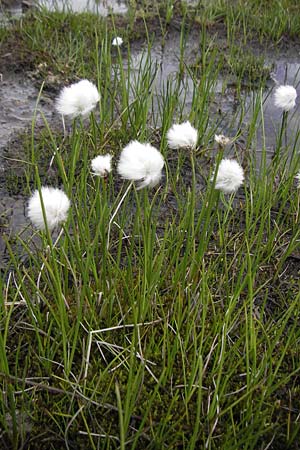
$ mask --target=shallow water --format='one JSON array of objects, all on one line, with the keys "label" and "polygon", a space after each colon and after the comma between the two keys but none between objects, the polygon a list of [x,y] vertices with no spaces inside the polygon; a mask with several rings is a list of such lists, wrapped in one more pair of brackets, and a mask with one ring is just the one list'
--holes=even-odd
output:
[{"label": "shallow water", "polygon": [[[288,120],[287,135],[288,141],[293,141],[300,130],[300,102],[299,98],[300,82],[300,66],[299,59],[294,56],[285,55],[287,57],[280,57],[275,61],[271,61],[274,65],[272,76],[272,80],[269,84],[269,87],[262,92],[263,111],[263,115],[260,116],[260,120],[263,120],[264,132],[263,136],[263,126],[257,126],[257,139],[256,150],[261,151],[261,147],[265,144],[268,155],[272,156],[275,143],[282,121],[282,111],[274,105],[274,100],[273,92],[277,85],[285,84],[294,86],[298,92],[298,97],[296,100],[296,107],[289,113]],[[252,117],[253,109],[253,104],[258,93],[254,91],[245,96],[245,104],[248,111],[245,117],[245,122],[250,122]]]},{"label": "shallow water", "polygon": [[[274,106],[273,89],[280,84],[292,84],[296,89],[300,90],[300,64],[297,55],[288,55],[276,58],[266,58],[266,65],[274,68],[266,88],[262,93],[264,131],[266,136],[262,136],[262,127],[257,127],[256,146],[259,151],[264,143],[268,151],[272,155],[277,133],[282,119],[282,112]],[[245,130],[252,119],[254,104],[258,94],[257,90],[250,91],[245,89],[241,98],[237,98],[235,86],[227,79],[219,75],[212,88],[213,98],[211,106],[211,118],[214,123],[220,122],[218,133],[226,133],[228,129],[233,133],[238,124],[238,117],[235,121],[236,113],[243,108],[245,112],[243,121]],[[158,110],[157,105],[162,91],[165,91],[167,81],[175,84],[179,68],[180,50],[180,38],[179,33],[172,33],[167,39],[163,47],[160,42],[156,41],[151,49],[151,62],[157,65],[157,71],[154,86],[154,111]],[[178,102],[185,102],[184,112],[188,115],[192,105],[195,86],[193,81],[186,70],[181,83],[182,90]],[[147,63],[146,53],[144,48],[133,45],[131,51],[131,69],[138,74],[141,67]],[[187,65],[192,64],[199,53],[199,39],[191,33],[187,42],[185,54],[185,61]],[[289,114],[288,129],[288,135],[291,140],[299,129],[300,105],[299,97],[296,102],[296,108]],[[160,125],[156,116],[153,123]],[[222,116],[222,121],[217,119],[217,115]],[[123,64],[127,67],[126,59]]]},{"label": "shallow water", "polygon": [[106,16],[110,13],[119,14],[124,14],[127,12],[128,8],[125,1],[117,0],[53,0],[40,0],[39,3],[40,5],[45,7],[49,10],[63,10],[77,12],[83,12],[88,11],[102,16]]},{"label": "shallow water", "polygon": [[11,17],[20,18],[25,10],[29,7],[40,6],[52,11],[56,10],[61,11],[70,11],[79,13],[82,12],[89,12],[103,16],[107,16],[109,13],[120,14],[124,14],[129,10],[125,0],[28,0],[24,1],[20,0],[4,0],[3,4],[0,7],[0,17],[3,23],[7,14]]}]

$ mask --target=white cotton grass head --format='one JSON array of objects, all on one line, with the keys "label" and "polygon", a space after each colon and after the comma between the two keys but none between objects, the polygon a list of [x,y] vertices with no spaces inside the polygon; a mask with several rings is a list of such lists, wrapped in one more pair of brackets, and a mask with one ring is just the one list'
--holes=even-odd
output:
[{"label": "white cotton grass head", "polygon": [[84,79],[67,87],[64,87],[57,98],[55,106],[57,111],[63,116],[68,116],[72,118],[79,116],[86,117],[96,106],[100,99],[100,96],[97,87],[93,83],[88,80]]},{"label": "white cotton grass head", "polygon": [[160,181],[164,164],[164,159],[161,153],[154,147],[147,143],[143,144],[137,141],[132,141],[122,150],[117,168],[118,173],[124,178],[133,181],[141,181],[137,189],[140,189],[146,187],[153,187]]},{"label": "white cotton grass head", "polygon": [[43,230],[46,228],[44,218],[40,195],[41,193],[48,229],[51,231],[58,225],[63,222],[66,221],[70,205],[70,201],[66,194],[61,189],[50,187],[42,187],[40,193],[37,189],[30,198],[28,206],[28,217],[36,228]]},{"label": "white cotton grass head", "polygon": [[112,155],[108,154],[104,155],[100,155],[91,160],[91,165],[92,173],[97,176],[104,177],[105,177],[111,172],[112,166],[111,168]]},{"label": "white cotton grass head", "polygon": [[215,135],[214,139],[216,143],[222,147],[224,147],[232,142],[232,140],[224,135],[220,134],[221,135]]},{"label": "white cotton grass head", "polygon": [[295,177],[295,178],[297,182],[297,188],[300,189],[300,170]]},{"label": "white cotton grass head", "polygon": [[229,159],[222,159],[219,165],[218,170],[216,177],[215,188],[225,193],[226,194],[230,194],[237,191],[239,187],[243,184],[244,178],[244,173],[243,169],[239,163],[235,160]]},{"label": "white cotton grass head", "polygon": [[274,95],[274,102],[275,106],[281,109],[286,112],[287,112],[294,108],[296,104],[297,93],[295,88],[293,86],[287,85],[281,85],[276,88]]},{"label": "white cotton grass head", "polygon": [[173,124],[171,128],[167,131],[167,139],[169,147],[173,149],[186,148],[194,149],[197,145],[198,135],[197,130],[193,127],[189,121],[179,124]]},{"label": "white cotton grass head", "polygon": [[122,45],[123,44],[123,40],[122,37],[116,36],[118,37],[115,37],[112,41],[112,46],[114,46],[118,47]]}]

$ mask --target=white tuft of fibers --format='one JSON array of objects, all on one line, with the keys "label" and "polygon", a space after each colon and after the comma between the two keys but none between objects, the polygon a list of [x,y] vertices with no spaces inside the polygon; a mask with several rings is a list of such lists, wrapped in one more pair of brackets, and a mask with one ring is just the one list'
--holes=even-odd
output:
[{"label": "white tuft of fibers", "polygon": [[104,177],[110,172],[111,172],[111,163],[112,157],[109,153],[105,155],[100,155],[91,160],[91,165],[92,173],[97,176]]},{"label": "white tuft of fibers", "polygon": [[231,139],[229,137],[225,137],[227,136],[220,134],[222,135],[215,135],[214,139],[216,143],[223,147],[231,143]]},{"label": "white tuft of fibers", "polygon": [[118,172],[123,178],[134,181],[141,181],[138,188],[139,189],[146,187],[153,187],[160,181],[164,164],[164,159],[161,153],[154,147],[147,143],[143,144],[137,141],[132,141],[122,150],[117,168]]},{"label": "white tuft of fibers", "polygon": [[100,96],[97,87],[93,83],[88,80],[84,79],[67,87],[64,87],[57,98],[55,106],[57,111],[63,116],[70,116],[72,119],[80,115],[83,117],[87,116],[96,106],[100,99]]},{"label": "white tuft of fibers", "polygon": [[112,46],[116,46],[118,47],[122,45],[123,43],[123,39],[120,37],[115,37],[112,41]]},{"label": "white tuft of fibers", "polygon": [[274,102],[275,106],[281,109],[286,112],[287,112],[294,108],[296,104],[297,93],[295,88],[293,86],[287,85],[281,85],[276,88],[274,95]]},{"label": "white tuft of fibers", "polygon": [[[41,193],[48,229],[51,231],[62,222],[66,221],[70,205],[70,201],[66,194],[61,189],[50,187],[41,187]],[[43,230],[46,228],[44,219],[42,206],[39,192],[37,189],[33,194],[29,201],[28,208],[28,217],[36,228]]]},{"label": "white tuft of fibers", "polygon": [[198,134],[196,129],[191,125],[189,121],[179,124],[173,124],[171,128],[167,131],[167,139],[169,147],[173,149],[185,148],[189,148],[194,149],[196,146],[198,138]]},{"label": "white tuft of fibers", "polygon": [[239,163],[235,160],[228,159],[224,159],[220,162],[217,173],[216,178],[215,188],[225,193],[225,194],[229,194],[237,191],[239,187],[243,184],[244,178],[244,173],[243,169]]},{"label": "white tuft of fibers", "polygon": [[297,188],[300,189],[300,172],[298,172],[296,176],[295,177],[295,178],[297,182]]}]

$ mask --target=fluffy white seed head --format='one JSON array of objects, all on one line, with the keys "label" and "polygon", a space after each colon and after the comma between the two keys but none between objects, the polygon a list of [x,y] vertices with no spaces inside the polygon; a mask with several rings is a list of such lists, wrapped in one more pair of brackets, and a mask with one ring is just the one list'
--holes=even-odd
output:
[{"label": "fluffy white seed head", "polygon": [[275,106],[287,112],[294,108],[296,104],[297,93],[295,88],[293,86],[287,85],[282,85],[278,87],[277,87],[274,94],[274,100]]},{"label": "fluffy white seed head", "polygon": [[244,180],[244,173],[243,169],[239,163],[235,160],[228,159],[224,159],[220,162],[216,178],[215,188],[227,194],[235,192],[242,184]]},{"label": "fluffy white seed head", "polygon": [[223,147],[229,144],[230,142],[231,144],[231,139],[227,137],[226,136],[221,134],[222,135],[215,135],[215,137],[214,138],[216,143]]},{"label": "fluffy white seed head", "polygon": [[196,147],[198,136],[197,130],[191,125],[189,121],[179,124],[175,124],[168,130],[167,135],[167,139],[169,147],[173,149],[186,148],[190,148],[192,149]]},{"label": "fluffy white seed head", "polygon": [[[41,191],[47,224],[49,231],[53,230],[58,225],[62,222],[66,221],[68,212],[70,205],[70,201],[66,194],[61,189],[50,187],[42,187]],[[33,194],[29,201],[28,208],[28,216],[35,227],[42,230],[46,228],[45,225],[42,206],[39,192],[37,189]]]},{"label": "fluffy white seed head", "polygon": [[97,176],[104,177],[110,172],[111,172],[111,163],[112,157],[109,153],[105,155],[100,155],[94,158],[91,162],[91,166],[93,174]]},{"label": "fluffy white seed head", "polygon": [[118,47],[122,45],[123,43],[123,39],[120,37],[115,37],[112,41],[112,46],[116,46]]},{"label": "fluffy white seed head", "polygon": [[300,189],[300,172],[298,172],[296,176],[295,177],[295,178],[297,182],[297,188]]},{"label": "fluffy white seed head", "polygon": [[117,169],[118,172],[123,178],[134,181],[141,181],[138,188],[151,187],[155,186],[160,181],[164,164],[164,160],[162,154],[154,147],[149,144],[150,143],[143,144],[136,141],[132,141],[122,150],[118,164]]},{"label": "fluffy white seed head", "polygon": [[65,116],[69,116],[72,118],[76,117],[80,115],[84,117],[88,115],[96,106],[100,99],[100,96],[96,86],[91,82],[87,80],[82,80],[62,89],[56,101],[56,109],[61,115]]}]

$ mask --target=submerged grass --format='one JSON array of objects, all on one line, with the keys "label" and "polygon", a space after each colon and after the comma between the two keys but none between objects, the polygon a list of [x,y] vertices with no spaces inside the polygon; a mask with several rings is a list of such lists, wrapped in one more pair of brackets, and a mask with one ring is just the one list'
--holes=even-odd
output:
[{"label": "submerged grass", "polygon": [[[205,27],[199,37],[199,46],[203,49],[200,74],[189,69],[185,62],[185,44],[189,27],[181,26],[179,73],[167,80],[159,94],[155,85],[160,70],[151,57],[151,38],[146,19],[144,25],[147,44],[140,63],[130,61],[130,33],[126,45],[127,63],[122,49],[111,49],[111,39],[119,32],[116,19],[112,29],[102,20],[86,16],[49,15],[32,18],[20,25],[19,32],[34,57],[44,48],[49,71],[67,73],[66,79],[89,77],[97,83],[101,96],[98,110],[88,122],[74,121],[65,139],[61,128],[45,121],[43,130],[38,132],[33,121],[31,136],[24,142],[25,154],[20,162],[26,195],[45,183],[63,187],[72,202],[69,218],[58,238],[42,232],[19,235],[17,240],[22,249],[22,258],[15,251],[15,243],[7,236],[10,263],[1,280],[0,325],[0,404],[1,440],[3,448],[54,449],[64,448],[121,449],[263,449],[299,448],[299,398],[299,197],[294,178],[299,170],[298,133],[288,139],[275,139],[274,158],[267,159],[264,125],[264,96],[260,90],[255,93],[252,114],[247,127],[242,126],[246,109],[242,95],[238,92],[236,115],[226,128],[236,140],[229,150],[245,167],[246,185],[234,196],[218,195],[213,186],[213,169],[224,153],[213,141],[214,132],[222,132],[225,118],[212,115],[217,77],[222,68],[216,54],[209,51],[211,40]],[[160,187],[152,191],[131,189],[114,218],[108,246],[108,226],[129,184],[112,174],[106,179],[94,178],[90,171],[90,161],[95,155],[109,152],[118,157],[121,149],[133,138],[148,141],[160,148],[166,160],[165,174]],[[199,147],[192,153],[167,149],[166,134],[172,122],[190,118],[199,131]],[[218,1],[199,4],[199,11],[206,11],[206,20],[223,21],[225,4],[228,13],[243,4]],[[249,5],[261,11],[261,2],[243,2],[244,16],[236,16],[246,31],[251,29]],[[186,81],[183,72],[189,74],[192,104],[186,105]],[[257,149],[256,133],[262,133],[262,145]],[[242,136],[247,144],[243,150],[237,143]],[[166,23],[170,23],[171,9],[168,3]],[[101,22],[101,27],[91,26],[91,20]],[[165,19],[158,8],[162,28]],[[236,70],[240,82],[244,71]],[[260,149],[260,162],[254,155]]]}]

